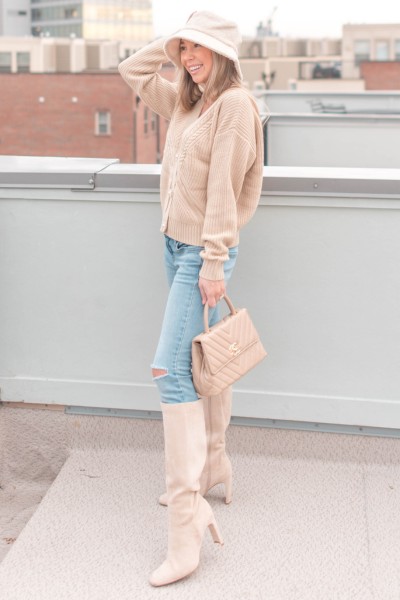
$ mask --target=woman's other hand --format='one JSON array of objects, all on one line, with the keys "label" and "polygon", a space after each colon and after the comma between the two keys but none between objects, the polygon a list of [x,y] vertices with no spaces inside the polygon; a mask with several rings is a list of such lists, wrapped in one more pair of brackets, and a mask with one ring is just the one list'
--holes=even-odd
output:
[{"label": "woman's other hand", "polygon": [[218,301],[224,296],[225,292],[225,280],[217,280],[217,281],[205,279],[201,277],[199,279],[199,287],[202,299],[203,306],[207,302],[210,308],[215,307]]}]

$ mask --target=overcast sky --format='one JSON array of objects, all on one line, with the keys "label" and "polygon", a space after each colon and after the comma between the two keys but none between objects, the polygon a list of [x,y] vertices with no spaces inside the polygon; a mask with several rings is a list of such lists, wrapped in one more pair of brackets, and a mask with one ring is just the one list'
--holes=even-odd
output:
[{"label": "overcast sky", "polygon": [[343,23],[395,23],[400,24],[400,0],[362,0],[273,0],[267,3],[260,0],[192,0],[153,0],[153,12],[155,32],[156,36],[171,34],[183,25],[191,13],[196,10],[210,10],[228,18],[235,20],[239,25],[243,35],[254,35],[257,26],[260,21],[266,21],[276,6],[273,21],[274,28],[281,36],[340,37]]}]

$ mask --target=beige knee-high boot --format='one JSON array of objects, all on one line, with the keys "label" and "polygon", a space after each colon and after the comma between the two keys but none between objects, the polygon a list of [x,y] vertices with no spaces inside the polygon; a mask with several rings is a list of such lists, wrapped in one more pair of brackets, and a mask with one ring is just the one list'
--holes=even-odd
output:
[{"label": "beige knee-high boot", "polygon": [[208,445],[207,458],[200,481],[200,492],[203,496],[213,487],[218,484],[223,483],[225,487],[225,503],[228,504],[232,501],[232,468],[230,460],[226,453],[225,434],[230,422],[232,402],[232,388],[229,387],[218,395],[204,398],[204,410]]},{"label": "beige knee-high boot", "polygon": [[215,542],[223,544],[212,510],[207,501],[199,493],[199,481],[206,458],[206,437],[203,404],[202,400],[192,402],[171,404],[162,403],[165,449],[166,480],[168,499],[168,548],[167,557],[160,567],[153,572],[149,581],[153,586],[162,586],[178,580],[192,573],[198,567],[201,545],[205,531],[208,527]]},{"label": "beige knee-high boot", "polygon": [[[230,422],[232,402],[232,388],[229,387],[218,395],[203,398],[204,414],[207,439],[207,456],[203,471],[200,480],[200,495],[205,496],[211,488],[220,483],[225,484],[225,503],[228,504],[232,501],[232,468],[230,460],[226,453],[225,434]],[[166,506],[168,502],[167,492],[159,497],[159,503]]]}]

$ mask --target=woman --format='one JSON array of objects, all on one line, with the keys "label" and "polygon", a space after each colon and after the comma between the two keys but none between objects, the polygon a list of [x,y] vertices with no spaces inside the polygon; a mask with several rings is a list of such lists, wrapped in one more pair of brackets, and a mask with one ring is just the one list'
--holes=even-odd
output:
[{"label": "woman", "polygon": [[[223,296],[237,257],[238,233],[254,214],[259,200],[263,170],[263,143],[262,128],[255,102],[243,87],[237,49],[241,39],[235,24],[207,11],[193,13],[183,28],[170,37],[154,41],[120,64],[121,75],[151,109],[170,121],[162,166],[160,192],[162,211],[161,231],[165,234],[165,262],[170,289],[161,334],[152,369],[153,378],[160,391],[164,431],[167,493],[159,501],[168,505],[168,551],[166,561],[150,576],[150,584],[160,586],[179,580],[197,568],[203,535],[208,526],[215,542],[223,543],[211,507],[203,497],[212,486],[221,482],[225,483],[226,503],[231,501],[231,465],[225,453],[225,431],[230,420],[231,390],[227,390],[217,397],[199,399],[193,385],[191,374],[191,339],[203,330],[203,306],[209,303],[211,323],[218,321],[217,303]],[[181,73],[178,83],[170,83],[157,73],[162,64],[171,60]]]}]

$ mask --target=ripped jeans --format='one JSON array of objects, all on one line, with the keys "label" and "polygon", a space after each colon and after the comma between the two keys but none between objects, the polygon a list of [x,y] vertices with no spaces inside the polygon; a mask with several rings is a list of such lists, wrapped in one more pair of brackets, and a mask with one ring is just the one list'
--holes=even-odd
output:
[{"label": "ripped jeans", "polygon": [[[159,389],[162,403],[177,403],[195,401],[198,397],[193,385],[191,370],[191,346],[193,338],[204,330],[203,317],[203,308],[200,291],[198,285],[199,273],[203,262],[200,256],[201,246],[193,246],[184,244],[165,236],[165,250],[164,254],[167,276],[170,289],[164,316],[160,337],[152,368],[166,371],[167,373],[153,378]],[[237,246],[229,250],[229,258],[224,264],[224,272],[225,284],[229,281],[236,261],[238,250]],[[209,321],[211,325],[219,321],[219,311],[217,306],[209,310]]]}]

